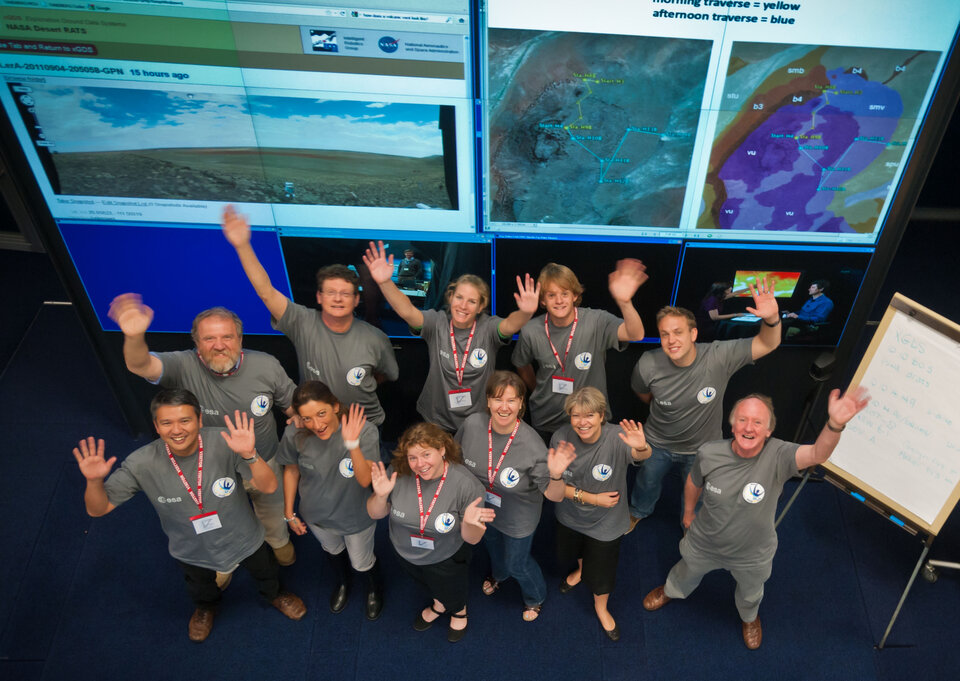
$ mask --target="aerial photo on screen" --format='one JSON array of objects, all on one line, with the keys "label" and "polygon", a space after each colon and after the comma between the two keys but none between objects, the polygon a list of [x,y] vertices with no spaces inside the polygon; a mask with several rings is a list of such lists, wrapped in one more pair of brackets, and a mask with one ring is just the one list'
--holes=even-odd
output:
[{"label": "aerial photo on screen", "polygon": [[445,171],[442,120],[452,125],[453,107],[417,104],[120,88],[40,85],[33,87],[35,114],[57,175],[50,178],[55,193],[69,195],[127,197],[265,203],[455,209],[456,191],[449,191]]},{"label": "aerial photo on screen", "polygon": [[760,230],[874,235],[910,138],[940,56],[939,52],[827,46],[785,45],[737,42],[732,47],[697,228],[703,229]]},{"label": "aerial photo on screen", "polygon": [[505,29],[489,30],[489,213],[491,222],[678,227],[688,177],[711,48],[711,41]]}]

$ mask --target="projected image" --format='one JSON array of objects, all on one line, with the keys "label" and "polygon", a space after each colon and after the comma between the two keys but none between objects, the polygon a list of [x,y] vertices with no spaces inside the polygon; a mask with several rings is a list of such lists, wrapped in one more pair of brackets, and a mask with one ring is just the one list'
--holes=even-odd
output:
[{"label": "projected image", "polygon": [[448,182],[444,153],[444,137],[454,137],[453,107],[428,105],[192,92],[41,85],[32,87],[35,115],[57,176],[49,178],[57,194],[243,202],[408,208],[456,208],[456,181]]},{"label": "projected image", "polygon": [[749,288],[750,284],[756,285],[764,279],[775,289],[774,297],[792,298],[802,272],[771,271],[765,270],[738,270],[735,275],[732,287],[732,296],[752,298]]},{"label": "projected image", "polygon": [[872,234],[877,226],[941,53],[937,52],[820,46],[797,46],[738,42],[733,44],[703,198],[703,208],[697,225],[699,229],[771,230]]},{"label": "projected image", "polygon": [[678,227],[711,49],[711,41],[503,29],[489,30],[489,165],[491,222]]}]

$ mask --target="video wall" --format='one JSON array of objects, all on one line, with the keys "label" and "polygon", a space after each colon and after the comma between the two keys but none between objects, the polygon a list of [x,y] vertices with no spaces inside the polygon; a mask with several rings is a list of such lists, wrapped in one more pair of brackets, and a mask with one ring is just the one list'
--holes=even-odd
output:
[{"label": "video wall", "polygon": [[117,329],[105,314],[113,295],[137,290],[157,312],[153,330],[184,332],[197,309],[224,303],[243,316],[249,333],[272,333],[268,317],[218,229],[222,209],[232,203],[254,226],[254,245],[276,286],[299,302],[313,304],[313,270],[339,261],[356,269],[363,285],[360,314],[396,337],[409,333],[366,277],[360,256],[369,239],[383,239],[395,260],[395,280],[417,307],[439,307],[447,281],[468,270],[491,280],[494,312],[511,312],[515,277],[552,261],[569,264],[586,284],[584,305],[611,307],[605,279],[619,257],[639,257],[651,276],[635,300],[652,337],[656,308],[673,303],[695,310],[705,339],[755,334],[745,286],[763,275],[774,279],[785,316],[831,304],[827,317],[805,325],[786,316],[785,343],[837,345],[892,212],[911,187],[910,169],[932,162],[914,153],[927,121],[944,116],[958,93],[940,86],[947,68],[955,70],[960,8],[956,0],[928,0],[924,3],[818,0],[596,0],[586,5],[568,0],[366,0],[362,2],[201,0],[180,4],[118,1],[55,7],[39,0],[0,2],[0,101],[6,114],[4,146],[17,149],[104,331]]}]

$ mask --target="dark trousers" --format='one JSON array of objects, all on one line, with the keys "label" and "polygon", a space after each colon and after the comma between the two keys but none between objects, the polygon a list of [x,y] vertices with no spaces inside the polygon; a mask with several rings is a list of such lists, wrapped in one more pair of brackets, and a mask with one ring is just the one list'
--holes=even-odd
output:
[{"label": "dark trousers", "polygon": [[[255,552],[239,563],[256,580],[259,592],[268,602],[273,600],[280,594],[279,566],[271,547],[264,541]],[[178,561],[183,572],[189,594],[197,608],[215,609],[221,600],[221,593],[216,583],[216,571]]]}]

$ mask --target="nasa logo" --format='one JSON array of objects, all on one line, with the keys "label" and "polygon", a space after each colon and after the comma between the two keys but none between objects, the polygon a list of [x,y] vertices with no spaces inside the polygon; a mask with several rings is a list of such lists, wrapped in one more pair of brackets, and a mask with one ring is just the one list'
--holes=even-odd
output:
[{"label": "nasa logo", "polygon": [[507,467],[501,471],[499,478],[500,484],[505,488],[509,489],[514,487],[519,483],[521,476],[513,467]]},{"label": "nasa logo", "polygon": [[448,533],[453,529],[456,520],[453,514],[449,513],[443,513],[436,518],[435,525],[436,531],[442,534]]},{"label": "nasa logo", "polygon": [[392,37],[388,36],[384,36],[379,39],[378,44],[379,49],[386,53],[393,53],[397,51],[399,46],[399,41]]},{"label": "nasa logo", "polygon": [[272,405],[272,400],[267,394],[260,394],[253,399],[250,406],[250,410],[254,416],[260,417],[268,413]]}]

